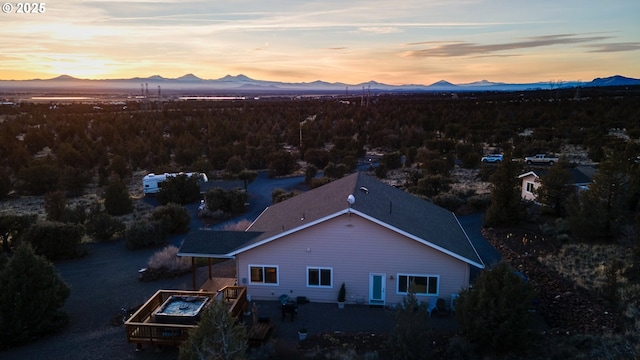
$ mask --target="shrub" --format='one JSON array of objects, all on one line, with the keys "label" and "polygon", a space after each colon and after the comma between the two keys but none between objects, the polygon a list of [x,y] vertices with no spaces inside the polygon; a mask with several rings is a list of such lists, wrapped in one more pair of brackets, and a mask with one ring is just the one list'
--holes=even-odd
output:
[{"label": "shrub", "polygon": [[64,210],[61,218],[59,221],[66,223],[80,224],[84,224],[87,218],[86,209],[85,204],[79,203],[72,207],[67,206]]},{"label": "shrub", "polygon": [[454,211],[464,204],[463,200],[457,196],[448,193],[446,194],[437,195],[432,198],[433,203],[446,209],[453,212]]},{"label": "shrub", "polygon": [[56,260],[74,258],[78,257],[84,254],[80,246],[81,240],[85,230],[82,226],[74,224],[66,224],[54,222],[43,222],[31,226],[24,234],[22,240],[31,244],[36,254],[44,256],[50,260]]},{"label": "shrub", "polygon": [[310,188],[313,189],[329,183],[333,180],[332,179],[327,177],[323,177],[325,176],[318,178],[313,178],[310,183]]},{"label": "shrub", "polygon": [[402,165],[402,156],[403,155],[398,152],[394,152],[392,153],[384,154],[381,160],[381,164],[382,164],[386,165],[387,169],[391,170],[400,168]]},{"label": "shrub", "polygon": [[459,154],[458,158],[462,163],[462,167],[465,168],[469,169],[478,167],[479,164],[480,166],[481,160],[481,155],[476,152],[464,152],[466,153]]},{"label": "shrub", "polygon": [[277,188],[272,191],[272,203],[275,204],[296,196],[300,194],[301,192],[297,190],[291,191],[292,192],[287,192],[283,189],[279,188]]},{"label": "shrub", "polygon": [[529,311],[533,296],[532,288],[505,263],[501,262],[490,270],[486,270],[480,275],[472,289],[464,290],[460,295],[456,308],[456,315],[460,323],[464,336],[481,350],[501,353],[524,350],[534,334],[528,329],[531,321]]},{"label": "shrub", "polygon": [[151,246],[163,245],[166,241],[166,234],[162,224],[158,221],[138,220],[131,224],[131,225],[126,231],[126,247],[131,250],[139,249]]},{"label": "shrub", "polygon": [[492,164],[481,164],[477,177],[481,180],[479,181],[483,181],[487,182],[491,180],[491,176],[496,172],[497,167]]},{"label": "shrub", "polygon": [[564,236],[568,236],[570,232],[569,224],[567,220],[562,218],[556,218],[553,224],[548,222],[543,223],[539,225],[540,231],[546,236],[553,236],[559,238]]},{"label": "shrub", "polygon": [[177,276],[184,274],[190,271],[191,262],[189,257],[179,257],[177,256],[179,249],[172,245],[170,245],[152,255],[147,264],[147,271],[143,273],[142,280],[146,280],[146,281]]},{"label": "shrub", "polygon": [[230,223],[223,226],[222,230],[227,231],[246,231],[251,224],[251,221],[247,220],[246,218],[235,223]]},{"label": "shrub", "polygon": [[467,201],[467,202],[473,209],[477,210],[481,210],[485,209],[489,206],[491,202],[491,198],[489,194],[482,194],[480,195],[474,195],[470,197]]},{"label": "shrub", "polygon": [[437,174],[438,175],[431,175],[429,174],[418,180],[415,190],[417,193],[428,197],[432,197],[439,194],[447,192],[451,189],[451,185],[453,181],[450,177]]},{"label": "shrub", "polygon": [[383,179],[385,179],[389,171],[386,165],[381,163],[381,164],[378,165],[375,170],[375,174],[378,178]]},{"label": "shrub", "polygon": [[231,190],[227,191],[220,188],[216,188],[208,191],[205,195],[205,201],[208,209],[212,212],[219,210],[227,214],[239,214],[245,211],[245,204],[248,198],[248,194],[244,191],[239,189]]},{"label": "shrub", "polygon": [[117,234],[124,232],[126,228],[123,222],[105,212],[101,212],[91,216],[85,225],[86,233],[94,239],[98,241],[106,241],[112,239]]},{"label": "shrub", "polygon": [[179,249],[172,245],[166,247],[162,250],[154,254],[149,260],[147,265],[149,269],[158,270],[164,269],[170,271],[182,271],[189,270],[190,266],[189,258],[185,257],[179,257],[177,256]]},{"label": "shrub", "polygon": [[154,210],[151,216],[151,219],[162,223],[166,232],[171,233],[185,233],[189,230],[189,226],[191,218],[187,210],[183,206],[173,203],[166,204],[168,205],[161,206]]},{"label": "shrub", "polygon": [[54,331],[64,326],[68,321],[68,317],[61,309],[70,293],[70,289],[58,275],[53,265],[43,257],[36,255],[29,244],[24,243],[19,245],[10,260],[0,267],[0,283],[2,287],[0,294],[0,348],[13,344],[27,341],[36,336],[40,336]]},{"label": "shrub", "polygon": [[346,165],[341,163],[342,164],[336,164],[332,162],[330,162],[323,170],[323,176],[326,177],[335,179],[340,178],[341,178],[349,171]]}]

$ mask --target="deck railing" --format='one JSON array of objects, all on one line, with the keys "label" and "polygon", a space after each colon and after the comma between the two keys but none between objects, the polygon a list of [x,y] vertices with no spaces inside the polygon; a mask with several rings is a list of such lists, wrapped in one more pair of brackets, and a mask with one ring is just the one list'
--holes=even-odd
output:
[{"label": "deck railing", "polygon": [[246,310],[248,306],[248,303],[246,293],[246,287],[238,286],[227,286],[220,291],[225,302],[230,303],[231,305],[229,310],[232,317],[236,318]]},{"label": "deck railing", "polygon": [[198,291],[189,291],[159,290],[132,315],[125,323],[127,338],[128,343],[135,343],[140,347],[144,344],[154,344],[178,346],[188,338],[190,330],[196,328],[197,324],[185,325],[187,324],[172,324],[156,322],[152,315],[156,309],[158,309],[171,295],[199,296],[207,296],[211,299],[223,300],[230,305],[229,310],[230,314],[234,317],[238,317],[247,307],[246,288],[234,286],[222,288],[218,294],[210,292]]}]

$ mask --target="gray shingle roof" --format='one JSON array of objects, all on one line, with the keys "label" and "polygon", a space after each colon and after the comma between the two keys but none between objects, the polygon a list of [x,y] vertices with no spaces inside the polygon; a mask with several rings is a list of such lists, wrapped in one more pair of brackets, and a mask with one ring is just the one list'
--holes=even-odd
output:
[{"label": "gray shingle roof", "polygon": [[413,195],[383,183],[363,173],[355,173],[267,208],[251,225],[250,230],[262,232],[262,234],[248,242],[246,246],[258,243],[282,233],[323,219],[349,209],[348,196],[353,194],[355,201],[351,207],[354,212],[360,213],[397,231],[407,234],[429,246],[439,249],[474,265],[482,267],[482,261],[453,213]]},{"label": "gray shingle roof", "polygon": [[[266,208],[263,212],[252,224],[247,232],[200,230],[190,232],[180,250],[179,255],[184,256],[199,254],[215,257],[232,256],[288,233],[349,211],[369,218],[373,221],[412,238],[428,246],[439,250],[477,267],[483,267],[483,263],[459,222],[455,214],[420,198],[388,185],[362,173],[355,173]],[[351,206],[347,200],[350,194],[356,199]]]},{"label": "gray shingle roof", "polygon": [[[585,185],[591,183],[592,180],[590,176],[585,173],[589,170],[585,168],[578,169],[580,168],[570,168],[568,169],[571,179],[571,183],[568,185]],[[543,177],[548,173],[548,169],[536,169],[520,175],[518,176],[521,177],[527,174],[532,173],[539,177]]]},{"label": "gray shingle roof", "polygon": [[256,232],[224,231],[207,230],[195,230],[190,232],[179,250],[178,256],[217,257],[225,257],[230,252],[245,245],[251,240],[262,233]]}]

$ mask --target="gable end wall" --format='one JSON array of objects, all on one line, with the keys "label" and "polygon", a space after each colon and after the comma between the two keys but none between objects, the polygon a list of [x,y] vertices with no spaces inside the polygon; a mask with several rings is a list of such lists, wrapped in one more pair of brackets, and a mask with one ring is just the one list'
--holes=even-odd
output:
[{"label": "gable end wall", "polygon": [[[238,284],[248,286],[248,293],[254,300],[276,300],[283,293],[294,299],[298,296],[304,296],[315,302],[336,302],[340,283],[345,282],[347,290],[347,303],[355,303],[361,298],[368,304],[369,296],[369,273],[385,273],[386,303],[399,303],[405,295],[396,293],[397,277],[398,273],[436,275],[440,277],[439,292],[438,297],[449,299],[451,293],[459,293],[461,289],[468,287],[470,266],[465,263],[353,214],[338,217],[271,242],[237,255]],[[279,285],[251,285],[249,279],[249,264],[268,265],[278,266],[279,274]],[[307,266],[332,268],[332,288],[319,288],[307,287]]]}]

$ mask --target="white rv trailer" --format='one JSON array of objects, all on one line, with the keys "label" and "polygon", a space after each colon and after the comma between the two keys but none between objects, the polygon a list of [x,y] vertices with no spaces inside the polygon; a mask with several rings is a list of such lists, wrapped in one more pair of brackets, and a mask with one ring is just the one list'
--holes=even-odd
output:
[{"label": "white rv trailer", "polygon": [[205,173],[189,172],[187,173],[182,172],[178,173],[169,173],[157,174],[151,173],[146,175],[142,180],[143,188],[145,194],[154,194],[160,191],[162,184],[160,184],[168,178],[166,177],[174,177],[178,175],[185,175],[189,177],[196,175],[200,176],[202,182],[207,182],[208,179]]}]

